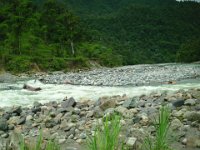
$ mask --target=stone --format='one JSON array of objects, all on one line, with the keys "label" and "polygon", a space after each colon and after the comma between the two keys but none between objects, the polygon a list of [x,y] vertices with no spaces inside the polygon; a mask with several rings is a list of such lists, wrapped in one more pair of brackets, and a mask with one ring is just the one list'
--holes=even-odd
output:
[{"label": "stone", "polygon": [[190,106],[194,106],[196,103],[196,99],[189,99],[185,101],[184,104]]},{"label": "stone", "polygon": [[33,119],[32,115],[28,115],[26,118],[27,121],[29,121]]},{"label": "stone", "polygon": [[200,122],[200,112],[194,111],[188,111],[183,115],[183,119],[184,118],[190,121],[195,121]]},{"label": "stone", "polygon": [[41,107],[35,107],[31,109],[34,114],[38,113],[36,112],[41,112]]},{"label": "stone", "polygon": [[22,110],[21,106],[17,106],[19,107],[15,107],[12,109],[12,113],[16,113],[17,115],[21,115],[19,114],[23,111]]},{"label": "stone", "polygon": [[84,132],[82,132],[79,137],[81,138],[79,139],[86,139],[87,137],[86,133]]},{"label": "stone", "polygon": [[88,118],[90,118],[94,116],[94,111],[89,111],[86,116]]},{"label": "stone", "polygon": [[61,107],[64,108],[71,107],[75,107],[76,106],[76,102],[74,98],[72,97],[68,99],[63,101],[62,103],[61,101]]},{"label": "stone", "polygon": [[107,115],[113,115],[115,111],[115,109],[113,108],[109,108],[105,110],[104,114]]},{"label": "stone", "polygon": [[66,142],[66,139],[59,139],[58,142],[58,144],[62,144]]},{"label": "stone", "polygon": [[123,104],[123,107],[128,108],[128,109],[137,107],[137,101],[138,101],[140,100],[136,98],[132,98],[132,99],[125,100]]},{"label": "stone", "polygon": [[135,146],[137,139],[138,138],[133,137],[129,137],[126,142],[126,145],[133,148]]},{"label": "stone", "polygon": [[45,127],[47,128],[51,128],[55,126],[56,124],[57,123],[53,120],[46,120],[45,123]]},{"label": "stone", "polygon": [[36,101],[35,101],[33,105],[35,107],[41,107],[42,105],[42,104]]},{"label": "stone", "polygon": [[8,138],[9,136],[9,134],[7,133],[5,133],[0,136],[3,138]]},{"label": "stone", "polygon": [[119,106],[115,108],[115,112],[120,113],[118,114],[123,115],[128,109],[122,106]]},{"label": "stone", "polygon": [[187,138],[185,138],[182,140],[182,144],[185,145],[187,144]]},{"label": "stone", "polygon": [[0,118],[0,130],[3,131],[7,131],[8,129],[8,125],[7,120],[2,118],[1,120]]},{"label": "stone", "polygon": [[174,107],[180,107],[184,105],[184,100],[175,100],[177,101],[173,101],[172,103]]},{"label": "stone", "polygon": [[26,122],[26,118],[24,117],[21,118],[17,121],[17,125],[21,125],[25,123]]},{"label": "stone", "polygon": [[182,129],[184,125],[182,123],[179,119],[175,119],[173,120],[172,121],[170,127],[172,130],[178,130]]},{"label": "stone", "polygon": [[116,104],[116,101],[112,99],[113,100],[109,100],[103,101],[101,105],[100,104],[100,108],[104,111],[109,108],[115,108]]}]

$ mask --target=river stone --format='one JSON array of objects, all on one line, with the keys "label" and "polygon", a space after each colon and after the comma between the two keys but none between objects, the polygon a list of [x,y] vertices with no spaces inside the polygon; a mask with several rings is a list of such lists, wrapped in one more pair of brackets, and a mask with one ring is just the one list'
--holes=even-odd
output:
[{"label": "river stone", "polygon": [[200,112],[192,111],[187,111],[183,116],[184,118],[190,121],[196,121],[200,123]]},{"label": "river stone", "polygon": [[175,100],[177,101],[173,101],[172,103],[174,107],[180,107],[184,105],[184,100]]},{"label": "river stone", "polygon": [[36,101],[35,101],[33,105],[35,107],[41,107],[42,105],[42,104]]},{"label": "river stone", "polygon": [[101,103],[100,108],[104,111],[109,108],[115,108],[116,105],[116,101],[113,99],[109,100],[102,101],[102,105]]},{"label": "river stone", "polygon": [[7,120],[2,118],[1,120],[0,118],[0,130],[3,131],[7,131],[8,129],[8,125]]},{"label": "river stone", "polygon": [[22,110],[21,106],[16,106],[18,107],[14,107],[12,110],[12,113],[16,113],[17,115],[21,115],[19,114],[23,111]]},{"label": "river stone", "polygon": [[196,90],[192,90],[191,93],[193,98],[198,99],[200,100],[200,91]]},{"label": "river stone", "polygon": [[129,137],[126,142],[127,146],[134,148],[133,147],[135,146],[137,139],[138,138],[133,137]]},{"label": "river stone", "polygon": [[17,122],[18,125],[21,125],[25,123],[26,119],[27,118],[24,117],[20,118]]},{"label": "river stone", "polygon": [[53,120],[46,120],[45,123],[45,127],[48,128],[53,128],[56,124],[57,123]]},{"label": "river stone", "polygon": [[137,107],[137,103],[138,99],[134,98],[130,99],[129,99],[125,101],[124,100],[123,107],[129,108],[128,109]]},{"label": "river stone", "polygon": [[185,101],[184,104],[190,106],[194,106],[196,103],[196,99],[189,99]]},{"label": "river stone", "polygon": [[63,101],[61,104],[62,109],[63,108],[74,107],[76,106],[76,102],[74,98],[72,97],[68,99]]},{"label": "river stone", "polygon": [[178,130],[182,129],[184,125],[182,123],[179,119],[175,119],[173,120],[172,121],[170,127],[172,130]]}]

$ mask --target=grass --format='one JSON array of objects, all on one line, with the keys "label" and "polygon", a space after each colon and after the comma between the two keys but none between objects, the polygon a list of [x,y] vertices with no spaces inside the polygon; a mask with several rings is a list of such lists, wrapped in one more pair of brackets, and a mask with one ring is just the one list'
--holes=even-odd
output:
[{"label": "grass", "polygon": [[170,112],[168,107],[163,106],[160,108],[158,120],[155,119],[154,124],[154,126],[156,130],[155,139],[151,139],[150,137],[147,137],[144,142],[144,150],[170,150],[170,148],[168,144],[167,145],[168,137],[168,133],[170,125]]},{"label": "grass", "polygon": [[51,141],[46,141],[48,142],[44,145],[43,141],[42,132],[40,132],[40,134],[37,139],[36,143],[31,143],[33,144],[27,143],[26,143],[25,139],[23,137],[21,138],[19,146],[20,146],[20,150],[60,150],[60,149],[59,145],[55,142],[50,140]]},{"label": "grass", "polygon": [[95,132],[93,137],[89,137],[88,140],[88,144],[87,142],[88,148],[90,150],[115,150],[119,148],[120,146],[119,138],[119,134],[121,130],[120,120],[121,120],[120,116],[116,115],[112,115],[114,116],[107,116],[103,119],[102,120],[102,125],[97,125]]}]

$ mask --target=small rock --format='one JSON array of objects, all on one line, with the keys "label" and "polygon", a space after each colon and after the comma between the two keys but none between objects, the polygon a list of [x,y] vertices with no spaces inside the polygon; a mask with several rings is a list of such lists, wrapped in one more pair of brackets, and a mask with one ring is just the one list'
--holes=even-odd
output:
[{"label": "small rock", "polygon": [[190,106],[194,106],[196,103],[196,99],[189,99],[187,100],[186,100],[184,104]]},{"label": "small rock", "polygon": [[21,115],[19,114],[23,111],[22,110],[21,106],[17,106],[19,107],[14,107],[12,111],[12,113],[16,113],[17,115]]},{"label": "small rock", "polygon": [[27,118],[24,117],[20,118],[17,122],[18,125],[21,125],[25,123],[26,119]]},{"label": "small rock", "polygon": [[134,147],[135,143],[136,145],[137,138],[133,137],[129,137],[126,142],[127,146],[132,147]]},{"label": "small rock", "polygon": [[184,118],[190,121],[195,121],[200,122],[200,112],[194,111],[190,111],[186,112],[183,116],[183,118]]},{"label": "small rock", "polygon": [[3,131],[7,131],[8,129],[8,125],[7,120],[2,118],[1,120],[0,118],[0,130]]},{"label": "small rock", "polygon": [[179,119],[175,119],[173,120],[172,120],[170,128],[173,130],[178,130],[182,129],[184,125],[182,123]]},{"label": "small rock", "polygon": [[182,144],[185,145],[187,144],[187,138],[185,138],[182,140]]},{"label": "small rock", "polygon": [[8,138],[9,136],[9,134],[7,133],[5,133],[0,136],[3,138]]},{"label": "small rock", "polygon": [[58,142],[58,144],[62,144],[66,142],[66,139],[59,139]]},{"label": "small rock", "polygon": [[125,101],[124,100],[123,107],[129,108],[128,109],[137,107],[137,101],[140,101],[138,99],[134,98],[130,99],[129,99]]},{"label": "small rock", "polygon": [[82,132],[80,135],[81,140],[82,139],[86,139],[87,136],[86,133]]},{"label": "small rock", "polygon": [[94,116],[94,111],[89,111],[86,116],[88,118],[90,118]]}]

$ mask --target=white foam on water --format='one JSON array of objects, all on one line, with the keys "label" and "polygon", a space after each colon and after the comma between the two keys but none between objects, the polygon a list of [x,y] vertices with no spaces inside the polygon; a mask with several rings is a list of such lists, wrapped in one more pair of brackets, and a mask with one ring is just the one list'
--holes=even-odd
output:
[{"label": "white foam on water", "polygon": [[[194,83],[196,82],[190,83],[184,83],[173,85],[148,86],[132,87],[131,86],[127,87],[109,87],[89,86],[67,85],[42,84],[41,82],[32,80],[27,82],[21,82],[23,81],[13,84],[0,84],[0,86],[6,86],[15,87],[18,89],[10,90],[1,90],[0,93],[0,107],[13,106],[13,105],[28,106],[32,105],[35,101],[41,102],[42,103],[46,103],[50,101],[62,101],[66,96],[69,97],[74,97],[77,101],[81,99],[87,99],[96,100],[100,97],[105,96],[122,95],[125,94],[130,97],[139,96],[145,94],[149,94],[153,92],[173,92],[177,91],[181,89],[186,90],[192,88],[200,88],[200,83]],[[22,88],[24,83],[26,83],[34,87],[41,87],[42,89],[41,91],[33,92],[35,91],[30,91],[23,89]]]}]

